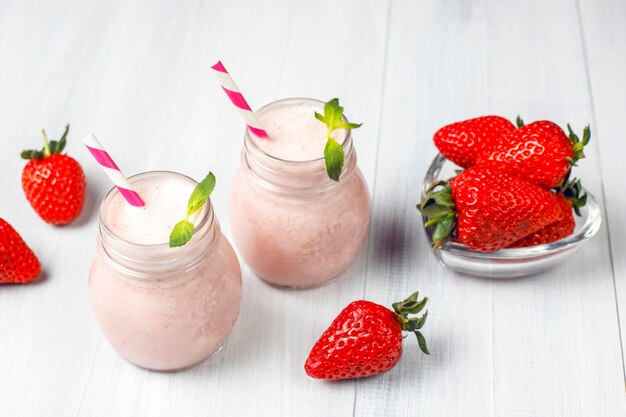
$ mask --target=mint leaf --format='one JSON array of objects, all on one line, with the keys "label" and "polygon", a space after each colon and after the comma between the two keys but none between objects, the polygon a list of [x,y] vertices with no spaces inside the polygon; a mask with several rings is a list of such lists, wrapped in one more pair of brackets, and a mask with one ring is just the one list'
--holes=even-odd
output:
[{"label": "mint leaf", "polygon": [[185,219],[177,223],[173,229],[170,235],[170,239],[169,244],[170,247],[177,247],[185,245],[192,237],[194,230],[194,224]]},{"label": "mint leaf", "polygon": [[170,235],[169,247],[176,247],[185,245],[192,237],[195,228],[194,224],[189,221],[188,218],[205,204],[216,185],[216,179],[211,171],[194,189],[188,201],[187,214],[185,218],[176,224]]},{"label": "mint leaf", "polygon": [[196,186],[191,195],[188,202],[187,217],[191,215],[203,206],[207,200],[214,189],[216,184],[216,180],[214,175],[211,171],[197,186]]},{"label": "mint leaf", "polygon": [[361,127],[362,124],[353,123],[343,122],[343,120],[339,126],[339,128],[343,129],[347,129],[347,130],[351,129],[355,129]]},{"label": "mint leaf", "polygon": [[326,124],[326,118],[324,116],[317,112],[315,112],[315,118],[325,124]]},{"label": "mint leaf", "polygon": [[326,163],[326,168],[328,175],[331,179],[335,181],[339,181],[340,174],[341,174],[344,162],[344,152],[342,146],[337,143],[333,138],[329,137],[326,145],[324,151],[324,155]]},{"label": "mint leaf", "polygon": [[334,130],[342,123],[343,107],[340,106],[337,97],[324,104],[324,114],[326,121],[328,128]]},{"label": "mint leaf", "polygon": [[335,98],[324,104],[324,115],[315,112],[315,118],[323,123],[327,125],[327,143],[324,150],[324,154],[327,173],[332,180],[338,181],[343,167],[345,155],[342,146],[335,141],[331,135],[336,129],[345,129],[347,130],[359,128],[361,124],[346,122],[343,118],[343,108],[339,104],[339,100]]}]

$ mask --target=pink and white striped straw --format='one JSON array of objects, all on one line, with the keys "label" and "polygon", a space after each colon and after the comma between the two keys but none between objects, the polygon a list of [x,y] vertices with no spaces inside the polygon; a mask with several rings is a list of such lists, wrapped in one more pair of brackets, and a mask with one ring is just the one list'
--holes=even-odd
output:
[{"label": "pink and white striped straw", "polygon": [[243,96],[232,78],[219,59],[214,59],[208,64],[213,71],[221,86],[230,100],[239,112],[251,133],[260,138],[269,139],[267,132],[262,128],[260,123]]},{"label": "pink and white striped straw", "polygon": [[92,134],[83,139],[83,142],[94,157],[96,161],[102,168],[105,173],[117,188],[129,204],[136,207],[141,207],[146,206],[144,202],[118,167],[94,135]]}]

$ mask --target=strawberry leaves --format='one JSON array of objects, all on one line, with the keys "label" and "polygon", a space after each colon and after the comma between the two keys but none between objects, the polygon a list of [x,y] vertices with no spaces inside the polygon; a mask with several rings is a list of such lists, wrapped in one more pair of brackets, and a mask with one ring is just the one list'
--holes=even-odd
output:
[{"label": "strawberry leaves", "polygon": [[331,135],[336,129],[345,129],[347,130],[359,128],[362,124],[351,123],[347,122],[343,116],[343,108],[339,104],[339,100],[335,98],[324,104],[324,115],[315,111],[315,118],[323,123],[327,125],[327,142],[324,151],[325,164],[328,175],[333,181],[338,181],[342,171],[345,157],[344,151],[342,147]]},{"label": "strawberry leaves", "polygon": [[[456,218],[455,205],[451,198],[452,188],[446,182],[436,183],[428,190],[427,195],[423,202],[416,207],[426,219],[425,226],[427,227],[434,226],[431,237],[433,248],[437,248],[446,242],[454,238],[456,234]],[[434,189],[441,186],[442,190],[434,191]]]},{"label": "strawberry leaves", "polygon": [[66,146],[67,136],[69,132],[70,125],[68,124],[65,126],[65,130],[62,136],[59,140],[53,140],[49,141],[45,130],[42,130],[42,133],[44,141],[44,148],[41,150],[25,150],[21,152],[21,157],[28,160],[33,159],[43,159],[55,154],[61,154]]},{"label": "strawberry leaves", "polygon": [[583,130],[583,135],[582,140],[575,134],[571,127],[569,123],[567,124],[568,134],[569,138],[572,144],[573,156],[569,161],[571,165],[575,166],[577,161],[585,157],[584,151],[584,147],[589,143],[591,136],[590,126],[588,124]]},{"label": "strawberry leaves", "polygon": [[194,224],[188,220],[190,216],[204,206],[210,195],[214,189],[216,184],[214,173],[210,172],[194,189],[188,201],[188,204],[186,217],[175,225],[170,235],[169,246],[172,247],[177,247],[185,245],[192,238],[194,231]]},{"label": "strawberry leaves", "polygon": [[419,346],[423,353],[430,354],[423,334],[419,331],[424,325],[428,314],[427,310],[422,316],[414,317],[409,317],[410,314],[417,314],[423,310],[429,298],[425,297],[421,300],[418,300],[419,292],[415,292],[402,302],[395,302],[392,306],[404,331],[415,333]]}]

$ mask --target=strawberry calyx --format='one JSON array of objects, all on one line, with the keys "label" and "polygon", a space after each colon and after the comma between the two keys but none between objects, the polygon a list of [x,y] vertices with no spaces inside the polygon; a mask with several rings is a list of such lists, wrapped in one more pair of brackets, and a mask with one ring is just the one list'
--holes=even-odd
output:
[{"label": "strawberry calyx", "polygon": [[576,178],[569,180],[569,178],[571,171],[570,171],[561,184],[558,185],[554,190],[559,193],[567,200],[577,216],[581,216],[580,208],[586,205],[587,198],[587,194],[583,192],[583,189],[580,180]]},{"label": "strawberry calyx", "polygon": [[591,135],[590,128],[588,124],[583,130],[582,141],[573,131],[569,123],[567,125],[568,131],[568,135],[572,145],[573,156],[572,158],[568,158],[568,162],[573,166],[575,166],[577,161],[585,157],[584,151],[584,147],[589,143]]},{"label": "strawberry calyx", "polygon": [[[416,207],[426,219],[425,226],[428,227],[435,226],[431,236],[433,248],[437,248],[446,242],[456,238],[456,216],[455,205],[451,197],[452,189],[448,182],[444,181],[439,181],[431,185],[431,186],[426,192],[426,198]],[[439,190],[435,191],[437,187],[443,187]]]},{"label": "strawberry calyx", "polygon": [[516,121],[516,127],[519,128],[523,127],[525,124],[525,123],[519,114],[518,116],[517,114]]},{"label": "strawberry calyx", "polygon": [[409,315],[414,315],[419,313],[425,306],[429,298],[425,297],[421,300],[418,300],[419,292],[416,291],[403,301],[394,303],[393,302],[392,306],[400,323],[402,330],[414,333],[417,339],[420,350],[426,354],[430,354],[428,350],[424,336],[419,330],[424,326],[428,314],[426,310],[423,315],[415,317],[409,317]]},{"label": "strawberry calyx", "polygon": [[40,150],[25,150],[21,152],[21,157],[28,160],[35,159],[41,160],[46,158],[54,154],[61,154],[65,147],[70,125],[68,123],[62,136],[59,140],[53,140],[49,141],[45,130],[42,130],[42,132],[44,143],[44,148]]}]

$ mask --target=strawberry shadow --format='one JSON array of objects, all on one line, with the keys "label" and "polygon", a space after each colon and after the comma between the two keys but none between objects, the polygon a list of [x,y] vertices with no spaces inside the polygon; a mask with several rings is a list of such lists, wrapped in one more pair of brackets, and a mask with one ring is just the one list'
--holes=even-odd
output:
[{"label": "strawberry shadow", "polygon": [[63,227],[72,228],[80,228],[86,225],[91,223],[93,219],[97,217],[99,199],[98,194],[94,188],[87,186],[84,204],[81,213],[78,218],[69,224]]}]

